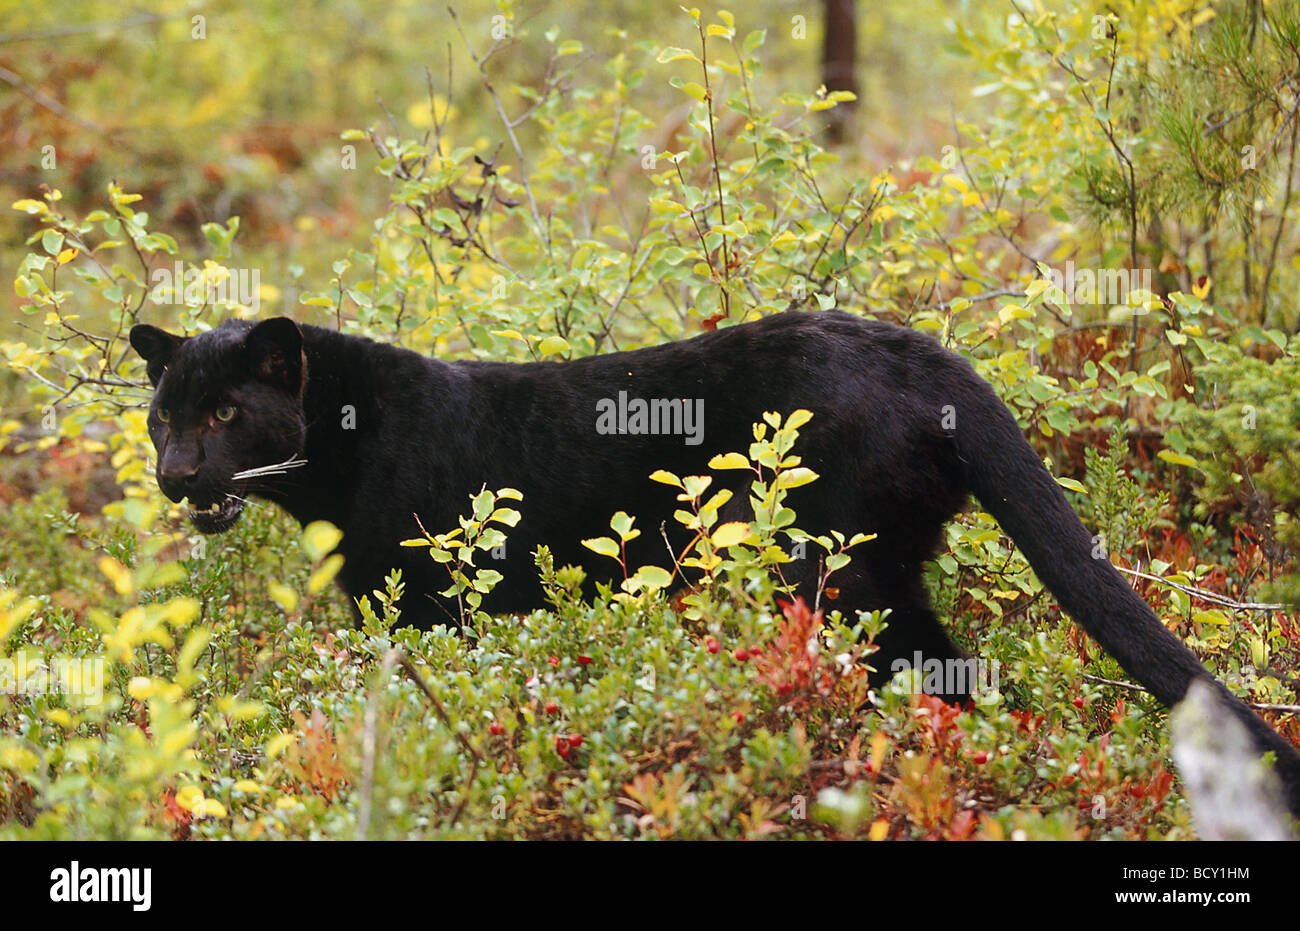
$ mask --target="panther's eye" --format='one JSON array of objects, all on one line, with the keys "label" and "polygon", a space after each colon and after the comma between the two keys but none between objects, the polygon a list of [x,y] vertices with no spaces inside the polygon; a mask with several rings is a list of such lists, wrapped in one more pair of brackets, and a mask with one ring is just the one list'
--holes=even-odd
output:
[{"label": "panther's eye", "polygon": [[228,422],[232,420],[236,413],[236,408],[232,405],[223,405],[216,408],[215,413],[216,418],[223,422]]},{"label": "panther's eye", "polygon": [[165,424],[169,423],[171,418],[170,415],[170,410],[160,408],[156,411],[156,415],[159,421]]}]

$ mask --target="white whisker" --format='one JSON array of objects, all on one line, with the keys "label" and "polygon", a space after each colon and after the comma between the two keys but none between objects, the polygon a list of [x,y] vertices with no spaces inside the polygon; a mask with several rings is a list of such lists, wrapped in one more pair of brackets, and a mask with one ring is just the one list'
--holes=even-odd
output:
[{"label": "white whisker", "polygon": [[299,459],[295,456],[283,462],[248,469],[235,473],[231,476],[231,480],[244,480],[244,479],[286,474],[288,470],[301,467],[308,464],[306,459]]}]

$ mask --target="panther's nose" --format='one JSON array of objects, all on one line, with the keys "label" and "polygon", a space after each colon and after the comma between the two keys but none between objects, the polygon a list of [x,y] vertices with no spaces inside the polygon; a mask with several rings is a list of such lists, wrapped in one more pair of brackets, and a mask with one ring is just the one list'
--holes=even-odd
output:
[{"label": "panther's nose", "polygon": [[196,484],[199,471],[197,465],[184,465],[166,464],[159,467],[157,475],[159,485],[169,499],[178,502],[187,496]]}]

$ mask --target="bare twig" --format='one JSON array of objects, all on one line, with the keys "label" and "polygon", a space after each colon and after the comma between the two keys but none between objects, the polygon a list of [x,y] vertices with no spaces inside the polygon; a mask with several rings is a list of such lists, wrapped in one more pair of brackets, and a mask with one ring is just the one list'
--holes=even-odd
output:
[{"label": "bare twig", "polygon": [[[538,208],[528,180],[525,155],[514,131],[515,125],[506,114],[499,96],[486,71],[485,64],[488,58],[495,52],[497,45],[493,46],[486,55],[481,58],[475,51],[467,36],[453,7],[448,4],[447,9],[464,42],[467,51],[479,72],[481,80],[493,102],[499,117],[510,139],[520,166],[520,180],[529,201],[530,208],[539,236],[543,235],[543,226]],[[550,244],[548,239],[547,244],[549,249]]]},{"label": "bare twig", "polygon": [[1115,566],[1120,572],[1147,580],[1164,584],[1179,590],[1190,596],[1236,610],[1259,610],[1272,611],[1285,609],[1288,605],[1272,603],[1239,602],[1213,592],[1198,588],[1181,584],[1162,577],[1127,568]]},{"label": "bare twig", "polygon": [[108,130],[96,123],[72,112],[55,99],[25,80],[20,75],[0,65],[0,78],[39,105],[60,118],[89,131],[101,134],[107,134]]}]

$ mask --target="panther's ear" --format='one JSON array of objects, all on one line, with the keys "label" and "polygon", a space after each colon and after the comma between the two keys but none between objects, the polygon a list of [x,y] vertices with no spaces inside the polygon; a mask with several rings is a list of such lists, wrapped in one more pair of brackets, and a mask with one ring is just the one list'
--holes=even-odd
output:
[{"label": "panther's ear", "polygon": [[300,394],[305,384],[305,364],[302,335],[298,326],[291,318],[277,317],[259,323],[249,331],[245,341],[245,355],[252,373],[256,378],[274,385],[292,394]]},{"label": "panther's ear", "polygon": [[156,387],[176,350],[188,338],[174,335],[151,325],[142,324],[132,327],[128,338],[133,348],[147,363],[146,371],[151,384]]}]

